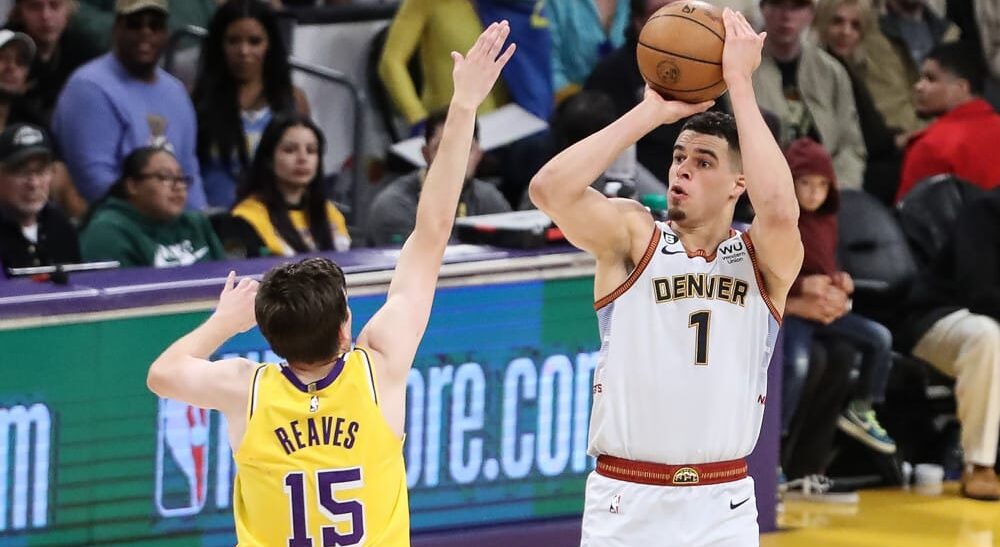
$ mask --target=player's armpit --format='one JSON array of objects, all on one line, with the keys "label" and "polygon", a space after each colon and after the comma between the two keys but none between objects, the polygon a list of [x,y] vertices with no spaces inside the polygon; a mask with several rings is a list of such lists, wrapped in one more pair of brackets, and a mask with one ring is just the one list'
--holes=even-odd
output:
[{"label": "player's armpit", "polygon": [[156,362],[150,369],[147,379],[147,384],[150,390],[160,397],[181,401],[197,407],[220,410],[228,416],[237,415],[245,411],[250,381],[257,364],[244,358],[225,359],[213,362],[188,356],[175,357],[163,356],[170,359],[169,363]]},{"label": "player's armpit", "polygon": [[759,222],[755,220],[748,232],[754,251],[756,266],[760,271],[769,297],[779,312],[783,310],[788,291],[800,272],[803,258],[803,248],[797,224]]}]

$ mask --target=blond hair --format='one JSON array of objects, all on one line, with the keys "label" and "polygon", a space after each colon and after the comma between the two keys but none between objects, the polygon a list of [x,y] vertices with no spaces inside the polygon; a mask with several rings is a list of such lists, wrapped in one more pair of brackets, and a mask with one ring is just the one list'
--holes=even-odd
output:
[{"label": "blond hair", "polygon": [[[877,31],[877,16],[871,0],[819,0],[815,9],[815,15],[812,26],[817,42],[826,48],[825,37],[826,29],[832,24],[837,10],[842,6],[856,6],[859,10],[861,42],[865,40],[873,31]],[[860,47],[856,52],[855,57],[860,50]]]}]

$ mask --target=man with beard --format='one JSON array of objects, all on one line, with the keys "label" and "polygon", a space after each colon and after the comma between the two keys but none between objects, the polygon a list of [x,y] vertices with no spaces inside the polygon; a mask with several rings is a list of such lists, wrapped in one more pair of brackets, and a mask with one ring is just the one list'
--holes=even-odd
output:
[{"label": "man with beard", "polygon": [[169,149],[177,158],[186,174],[192,178],[186,206],[190,209],[203,209],[206,204],[196,153],[196,119],[192,104],[182,83],[158,66],[167,41],[168,0],[116,0],[117,17],[113,29],[114,50],[83,66],[71,77],[59,98],[52,120],[52,127],[72,176],[84,198],[92,203],[102,197],[119,176],[123,158],[134,149],[143,146],[159,146]]},{"label": "man with beard", "polygon": [[900,184],[896,197],[898,202],[919,182],[933,175],[949,173],[986,189],[990,189],[1000,185],[1000,165],[994,158],[996,143],[1000,141],[1000,117],[982,97],[987,69],[976,46],[965,43],[951,43],[938,46],[928,54],[923,62],[921,78],[914,87],[917,110],[921,116],[938,118],[926,130],[914,137],[905,153]]}]

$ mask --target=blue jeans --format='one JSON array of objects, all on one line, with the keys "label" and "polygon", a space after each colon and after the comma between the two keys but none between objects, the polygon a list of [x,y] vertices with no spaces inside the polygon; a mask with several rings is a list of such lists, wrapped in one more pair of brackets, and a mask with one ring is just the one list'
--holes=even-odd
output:
[{"label": "blue jeans", "polygon": [[860,353],[858,389],[856,398],[879,404],[884,401],[885,391],[892,365],[892,337],[890,331],[881,324],[854,313],[849,313],[829,324],[825,325],[793,316],[787,316],[784,320],[784,353],[782,397],[782,431],[786,432],[798,405],[805,379],[809,371],[809,354],[814,336],[841,338],[849,341]]}]

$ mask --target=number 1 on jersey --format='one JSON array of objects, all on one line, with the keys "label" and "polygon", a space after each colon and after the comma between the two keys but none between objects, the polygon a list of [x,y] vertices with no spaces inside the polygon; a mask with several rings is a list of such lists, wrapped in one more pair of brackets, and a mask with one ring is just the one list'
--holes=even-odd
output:
[{"label": "number 1 on jersey", "polygon": [[[322,526],[321,547],[344,547],[362,544],[365,538],[364,507],[362,503],[356,500],[339,501],[335,499],[334,494],[338,490],[359,488],[363,486],[361,467],[320,471],[316,472],[317,497],[320,512],[332,522],[351,522],[350,534],[342,535],[338,533],[335,526]],[[290,511],[292,534],[288,541],[288,547],[314,547],[313,539],[308,534],[308,511],[305,487],[305,477],[303,472],[292,472],[285,476],[285,490],[290,499]]]},{"label": "number 1 on jersey", "polygon": [[711,317],[711,311],[705,310],[690,313],[689,320],[689,328],[696,328],[695,341],[695,365],[704,366],[708,366],[708,339]]}]

